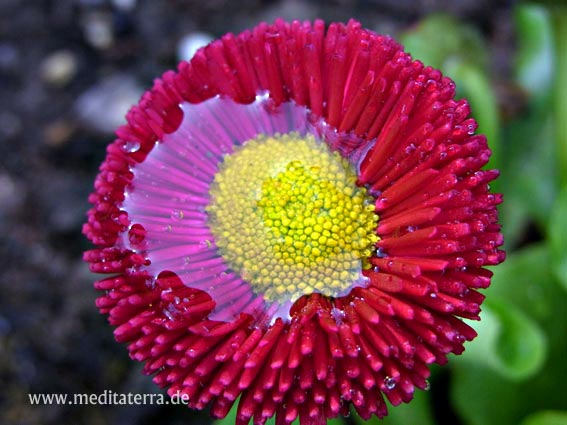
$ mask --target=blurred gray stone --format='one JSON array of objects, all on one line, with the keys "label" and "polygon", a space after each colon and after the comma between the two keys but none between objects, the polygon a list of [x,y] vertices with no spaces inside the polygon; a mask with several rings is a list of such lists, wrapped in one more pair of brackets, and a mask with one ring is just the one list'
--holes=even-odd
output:
[{"label": "blurred gray stone", "polygon": [[71,50],[60,50],[52,53],[44,59],[40,66],[40,72],[43,80],[50,85],[61,87],[69,83],[76,74],[78,65],[77,59]]},{"label": "blurred gray stone", "polygon": [[129,12],[134,10],[136,6],[137,0],[111,0],[112,5],[117,9],[125,12]]},{"label": "blurred gray stone", "polygon": [[17,49],[14,45],[7,43],[0,43],[0,72],[12,72],[16,71],[20,63],[20,57],[19,53]]},{"label": "blurred gray stone", "polygon": [[260,16],[260,20],[271,23],[277,18],[282,18],[287,21],[298,20],[302,21],[305,20],[313,20],[318,18],[318,10],[316,5],[312,3],[309,3],[303,0],[289,0],[275,3],[274,5],[265,9]]},{"label": "blurred gray stone", "polygon": [[23,127],[21,118],[16,114],[10,111],[0,111],[0,139],[8,140],[17,137],[20,132],[21,132]]},{"label": "blurred gray stone", "polygon": [[195,33],[190,33],[182,37],[179,41],[177,45],[177,57],[179,61],[190,60],[194,55],[198,49],[206,45],[211,42],[213,38],[210,34],[199,32],[193,32]]},{"label": "blurred gray stone", "polygon": [[[63,234],[73,232],[80,228],[85,218],[85,213],[89,206],[86,197],[87,193],[84,189],[88,187],[88,178],[81,178],[64,170],[59,170],[56,172],[51,172],[48,177],[39,172],[34,175],[36,182],[34,190],[30,195],[33,195],[34,202],[38,209],[43,212],[42,217],[48,233],[52,235]],[[49,179],[50,190],[46,191],[40,183],[47,180]]]},{"label": "blurred gray stone", "polygon": [[5,220],[8,216],[16,213],[23,205],[25,198],[25,189],[23,185],[8,174],[2,173],[0,176],[0,229],[2,229]]},{"label": "blurred gray stone", "polygon": [[84,36],[87,42],[97,49],[104,50],[110,48],[114,41],[112,15],[109,13],[98,11],[90,11],[85,13],[82,19],[82,24]]},{"label": "blurred gray stone", "polygon": [[80,121],[86,128],[105,134],[111,134],[121,125],[125,123],[125,115],[132,105],[137,103],[144,90],[137,82],[134,77],[126,74],[115,74],[104,79],[81,94],[76,101],[74,107],[76,113]]}]

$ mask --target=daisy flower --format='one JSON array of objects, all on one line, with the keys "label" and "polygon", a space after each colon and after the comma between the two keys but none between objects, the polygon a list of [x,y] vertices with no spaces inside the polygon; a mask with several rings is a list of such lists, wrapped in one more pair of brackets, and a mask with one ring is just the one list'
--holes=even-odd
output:
[{"label": "daisy flower", "polygon": [[430,363],[445,364],[449,353],[460,354],[477,333],[460,319],[478,319],[483,296],[478,290],[489,286],[492,273],[483,266],[499,264],[504,258],[496,207],[502,195],[491,193],[488,184],[498,176],[497,170],[482,170],[491,155],[485,137],[477,134],[467,100],[454,100],[455,84],[437,70],[413,60],[393,39],[362,29],[359,23],[287,22],[279,20],[272,25],[263,23],[238,35],[228,34],[198,51],[190,62],[182,62],[176,71],[167,71],[128,113],[127,124],[118,129],[97,177],[84,233],[97,247],[84,255],[93,272],[111,275],[94,284],[102,293],[96,304],[115,328],[116,341],[127,343],[131,358],[144,363],[144,371],[172,396],[183,397],[193,409],[209,407],[212,415],[222,419],[238,400],[237,424],[263,423],[275,414],[277,424],[288,424],[299,417],[301,424],[318,424],[354,408],[362,418],[387,415],[385,397],[394,405],[411,401],[416,388],[427,389]]}]

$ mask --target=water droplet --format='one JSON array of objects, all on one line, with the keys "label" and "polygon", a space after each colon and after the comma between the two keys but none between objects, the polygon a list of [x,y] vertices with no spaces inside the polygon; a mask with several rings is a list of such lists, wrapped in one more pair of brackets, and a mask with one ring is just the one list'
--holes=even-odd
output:
[{"label": "water droplet", "polygon": [[175,221],[178,221],[183,219],[184,217],[184,212],[181,210],[173,210],[171,213],[171,219]]},{"label": "water droplet", "polygon": [[128,232],[128,240],[130,244],[132,249],[140,248],[145,239],[146,231],[144,227],[140,224],[137,223],[132,225]]},{"label": "water droplet", "polygon": [[338,326],[342,325],[344,317],[345,317],[345,313],[344,311],[337,308],[332,308],[331,311],[331,315],[335,321]]},{"label": "water droplet", "polygon": [[171,321],[175,320],[174,319],[173,313],[168,309],[163,309],[163,314]]},{"label": "water droplet", "polygon": [[432,292],[431,294],[430,292],[430,298],[437,298],[437,294]]},{"label": "water droplet", "polygon": [[375,252],[376,257],[380,258],[384,258],[388,256],[383,250],[382,248],[378,247],[376,250],[376,254]]},{"label": "water droplet", "polygon": [[413,143],[409,145],[405,148],[405,153],[408,154],[409,154],[415,151],[416,149],[416,147]]},{"label": "water droplet", "polygon": [[407,226],[407,231],[410,233],[414,232],[416,229],[416,227],[414,226]]},{"label": "water droplet", "polygon": [[127,153],[134,153],[138,151],[139,150],[141,146],[139,142],[137,141],[125,141],[123,145],[122,146],[122,150]]},{"label": "water droplet", "polygon": [[423,390],[428,391],[430,390],[431,386],[430,382],[428,381],[430,380],[426,380],[425,383],[425,388],[424,386]]},{"label": "water droplet", "polygon": [[390,377],[386,377],[384,380],[384,384],[387,389],[389,390],[393,390],[396,386],[396,382],[394,378]]},{"label": "water droplet", "polygon": [[155,277],[151,277],[145,280],[145,282],[146,286],[150,289],[154,289],[156,285],[157,278]]}]

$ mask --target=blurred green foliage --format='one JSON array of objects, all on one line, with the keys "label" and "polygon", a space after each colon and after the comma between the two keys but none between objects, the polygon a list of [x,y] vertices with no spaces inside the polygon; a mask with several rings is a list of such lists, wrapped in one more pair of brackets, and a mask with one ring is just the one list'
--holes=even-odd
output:
[{"label": "blurred green foliage", "polygon": [[[565,424],[567,419],[567,135],[565,124],[567,120],[567,6],[527,4],[516,5],[513,15],[517,47],[513,78],[507,85],[522,94],[525,104],[516,114],[505,119],[499,112],[503,105],[495,96],[497,82],[492,79],[488,66],[490,50],[476,29],[445,15],[432,16],[404,35],[402,41],[415,58],[433,63],[456,81],[460,96],[468,98],[481,132],[487,135],[494,157],[488,167],[498,167],[502,174],[494,189],[503,192],[505,201],[500,210],[508,257],[506,263],[494,268],[494,278],[483,307],[482,322],[472,324],[480,335],[462,355],[451,359],[450,406],[464,425],[528,425]],[[423,422],[399,420],[391,423],[410,424]],[[415,409],[431,409],[417,402]]]},{"label": "blurred green foliage", "polygon": [[[466,97],[479,124],[479,131],[487,136],[493,155],[489,167],[501,169],[501,176],[495,186],[496,191],[504,193],[505,201],[499,209],[508,259],[495,269],[493,283],[487,291],[481,322],[472,324],[480,335],[474,342],[467,344],[465,354],[451,358],[447,367],[450,372],[449,394],[450,406],[445,407],[465,425],[567,425],[567,5],[553,2],[548,4],[521,3],[515,6],[513,18],[517,45],[513,78],[505,83],[521,93],[524,103],[518,112],[505,120],[501,113],[503,104],[497,98],[496,83],[490,73],[491,52],[488,43],[477,29],[446,15],[431,15],[398,38],[413,57],[440,69],[456,81],[459,97]],[[391,408],[389,416],[383,420],[373,419],[365,423],[389,425],[435,425],[431,392],[418,391],[410,404]],[[225,420],[217,421],[217,425],[233,424],[236,413],[234,409]],[[361,419],[353,415],[350,423],[365,424]],[[329,422],[338,425],[347,422],[337,419]],[[432,381],[434,385],[437,368],[433,368]]]}]

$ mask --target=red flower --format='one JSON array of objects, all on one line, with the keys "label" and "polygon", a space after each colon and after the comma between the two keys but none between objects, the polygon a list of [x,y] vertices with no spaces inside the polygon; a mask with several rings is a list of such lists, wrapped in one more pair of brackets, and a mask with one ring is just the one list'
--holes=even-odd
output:
[{"label": "red flower", "polygon": [[238,423],[262,423],[276,413],[278,423],[289,423],[299,416],[302,423],[319,423],[348,411],[351,403],[362,418],[387,415],[384,394],[393,405],[412,400],[414,388],[426,389],[430,363],[445,364],[449,353],[461,354],[464,341],[474,339],[476,332],[458,318],[478,319],[483,296],[476,290],[488,287],[492,273],[482,267],[503,262],[502,241],[496,207],[502,196],[490,193],[488,183],[499,175],[496,170],[481,170],[491,156],[484,136],[474,134],[476,126],[466,100],[454,101],[454,83],[438,71],[413,60],[395,41],[360,28],[359,23],[333,24],[276,21],[275,25],[262,24],[239,35],[228,34],[198,52],[190,62],[181,62],[177,72],[167,72],[128,114],[128,124],[120,128],[97,177],[85,233],[98,248],[84,254],[93,272],[113,274],[95,284],[104,294],[96,302],[101,312],[109,315],[118,342],[127,342],[131,358],[144,362],[146,372],[171,395],[186,397],[191,407],[201,409],[210,404],[213,416],[223,418],[240,395]]}]

